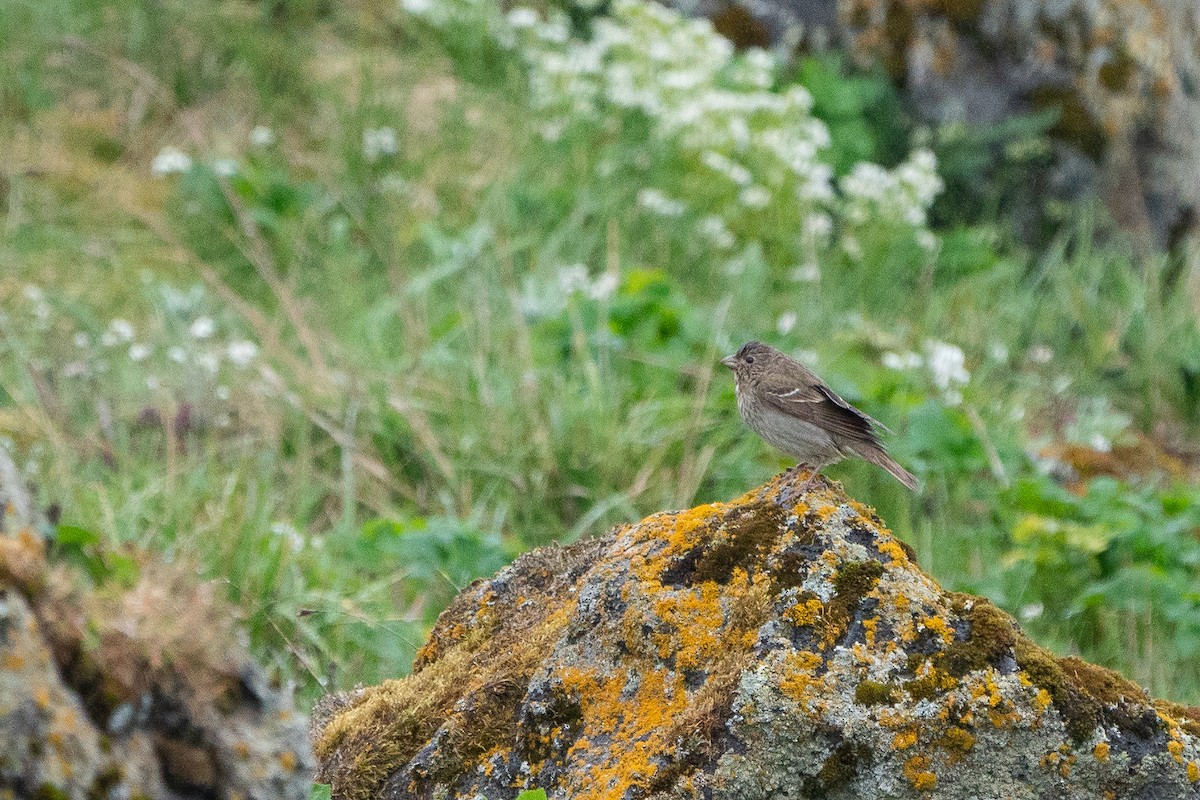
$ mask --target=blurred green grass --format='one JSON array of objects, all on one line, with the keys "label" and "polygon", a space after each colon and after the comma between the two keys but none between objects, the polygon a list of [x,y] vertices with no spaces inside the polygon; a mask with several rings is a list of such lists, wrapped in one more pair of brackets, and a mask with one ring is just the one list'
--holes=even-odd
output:
[{"label": "blurred green grass", "polygon": [[[1113,666],[1171,699],[1200,701],[1199,494],[1193,464],[1200,354],[1194,310],[1169,257],[1138,252],[1088,207],[1039,211],[1049,233],[1032,249],[1011,236],[1012,188],[1044,162],[1046,120],[1020,120],[997,137],[893,122],[898,102],[888,83],[829,58],[774,73],[771,93],[806,86],[832,140],[823,159],[839,177],[865,159],[897,170],[919,140],[934,147],[946,189],[932,209],[934,249],[876,207],[858,228],[840,204],[814,280],[798,230],[812,208],[785,198],[754,212],[714,181],[688,148],[656,134],[654,116],[617,109],[571,113],[555,137],[528,83],[530,51],[490,3],[187,3],[1,2],[0,64],[3,236],[0,240],[0,432],[41,496],[80,532],[55,544],[103,580],[121,580],[144,551],[194,564],[199,576],[220,580],[241,610],[255,651],[305,695],[393,676],[406,667],[430,622],[460,587],[532,546],[581,538],[653,512],[736,496],[788,464],[742,429],[719,357],[748,338],[764,338],[808,359],[839,392],[894,429],[893,452],[924,481],[915,497],[875,470],[851,463],[830,470],[916,547],[922,564],[947,586],[991,596],[1045,643]],[[169,175],[151,173],[167,147],[189,156]],[[1082,457],[1119,468],[1120,480],[1090,476]]]}]

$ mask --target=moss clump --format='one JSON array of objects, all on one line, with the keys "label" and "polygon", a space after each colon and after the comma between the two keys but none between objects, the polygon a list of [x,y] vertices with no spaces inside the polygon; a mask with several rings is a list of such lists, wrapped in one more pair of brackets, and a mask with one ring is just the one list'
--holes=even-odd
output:
[{"label": "moss clump", "polygon": [[855,690],[855,700],[857,704],[869,706],[873,705],[890,704],[896,700],[896,689],[890,685],[868,680],[859,682]]},{"label": "moss clump", "polygon": [[1110,91],[1117,92],[1124,92],[1131,88],[1132,80],[1137,69],[1137,62],[1123,49],[1119,49],[1109,61],[1099,68],[1098,75],[1101,84]]},{"label": "moss clump", "polygon": [[1182,729],[1194,736],[1200,737],[1200,707],[1183,705],[1175,702],[1158,700],[1154,702],[1154,707],[1160,712],[1174,719]]},{"label": "moss clump", "polygon": [[[955,641],[947,646],[940,660],[940,666],[952,675],[960,677],[970,672],[997,665],[1002,658],[1011,654],[1017,640],[1016,625],[1012,618],[988,601],[956,593],[949,596],[955,612],[969,620],[970,629],[966,639]],[[965,611],[967,603],[971,603],[970,610]]]},{"label": "moss clump", "polygon": [[977,20],[982,13],[985,4],[984,0],[934,0],[932,8],[943,14],[955,23],[965,24]]},{"label": "moss clump", "polygon": [[1135,731],[1145,738],[1150,738],[1157,723],[1150,716],[1130,710],[1148,703],[1144,691],[1135,684],[1112,671],[1072,657],[1059,658],[1021,636],[1015,648],[1016,659],[1019,667],[1034,685],[1046,690],[1063,719],[1072,740],[1079,743],[1088,739],[1105,716],[1124,730]]},{"label": "moss clump", "polygon": [[931,700],[944,694],[958,684],[957,680],[942,669],[934,667],[929,669],[927,673],[903,684],[903,689],[915,700]]},{"label": "moss clump", "polygon": [[31,800],[70,800],[70,794],[61,788],[49,783],[42,783],[30,796]]},{"label": "moss clump", "polygon": [[712,22],[716,31],[729,40],[738,48],[756,47],[769,48],[773,42],[768,28],[741,5],[732,3],[712,18]]},{"label": "moss clump", "polygon": [[855,779],[862,763],[870,759],[870,750],[865,745],[843,742],[825,759],[818,774],[805,780],[803,789],[806,795],[815,798],[824,798],[839,787],[843,787]]},{"label": "moss clump", "polygon": [[1088,108],[1078,91],[1069,87],[1041,86],[1032,90],[1030,99],[1034,111],[1059,110],[1059,117],[1051,132],[1055,137],[1072,143],[1094,160],[1101,160],[1106,149],[1106,137],[1102,127]]},{"label": "moss clump", "polygon": [[734,509],[725,516],[711,541],[705,544],[696,562],[690,582],[712,581],[722,585],[728,583],[735,569],[741,567],[751,574],[763,563],[773,543],[787,527],[787,514],[782,508],[769,502]]}]

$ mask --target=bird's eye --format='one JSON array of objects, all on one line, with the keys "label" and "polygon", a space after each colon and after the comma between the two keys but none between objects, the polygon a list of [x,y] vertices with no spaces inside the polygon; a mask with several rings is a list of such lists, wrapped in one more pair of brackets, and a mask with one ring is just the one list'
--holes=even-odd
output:
[{"label": "bird's eye", "polygon": [[753,356],[746,356],[745,359],[744,359],[746,363],[751,364],[749,363],[754,363],[754,359],[755,360]]}]

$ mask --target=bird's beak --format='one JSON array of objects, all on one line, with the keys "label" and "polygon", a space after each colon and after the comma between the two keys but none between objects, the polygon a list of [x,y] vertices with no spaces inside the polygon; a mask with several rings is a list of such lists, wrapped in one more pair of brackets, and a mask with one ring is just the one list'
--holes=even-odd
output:
[{"label": "bird's beak", "polygon": [[737,364],[737,360],[735,355],[731,355],[721,359],[720,363],[728,368],[732,370],[736,369]]}]

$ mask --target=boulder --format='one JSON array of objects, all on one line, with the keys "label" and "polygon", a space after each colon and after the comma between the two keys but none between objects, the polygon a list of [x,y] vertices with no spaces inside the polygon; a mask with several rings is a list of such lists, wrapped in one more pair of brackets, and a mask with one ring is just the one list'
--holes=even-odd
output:
[{"label": "boulder", "polygon": [[74,570],[49,564],[44,540],[31,527],[14,527],[8,534],[0,530],[0,798],[34,798],[38,800],[114,800],[121,798],[255,800],[299,800],[308,796],[313,766],[305,716],[294,712],[290,695],[272,685],[238,640],[233,614],[210,585],[199,584],[182,569],[143,559],[130,586],[110,585],[94,588]]},{"label": "boulder", "polygon": [[1200,4],[1192,0],[671,0],[680,10],[709,17],[722,32],[740,44],[771,45],[793,38],[816,48],[832,43],[846,48],[860,63],[882,65],[903,88],[917,116],[934,123],[965,122],[984,127],[1017,115],[1053,109],[1061,112],[1054,133],[1061,145],[1056,173],[1045,178],[1047,196],[1069,197],[1092,191],[1100,195],[1119,225],[1163,246],[1193,234],[1200,209]]},{"label": "boulder", "polygon": [[825,482],[801,495],[803,475],[791,471],[735,500],[655,515],[596,540],[529,552],[492,578],[471,584],[442,614],[407,677],[325,698],[315,712],[313,732],[320,779],[344,800],[419,798],[510,800],[522,789],[539,788],[562,800],[836,798],[1075,799],[1200,797],[1200,709],[1160,701],[1116,673],[1074,658],[1058,658],[1025,637],[1012,618],[984,599],[945,591],[916,565],[911,550],[891,535],[876,514]]}]

